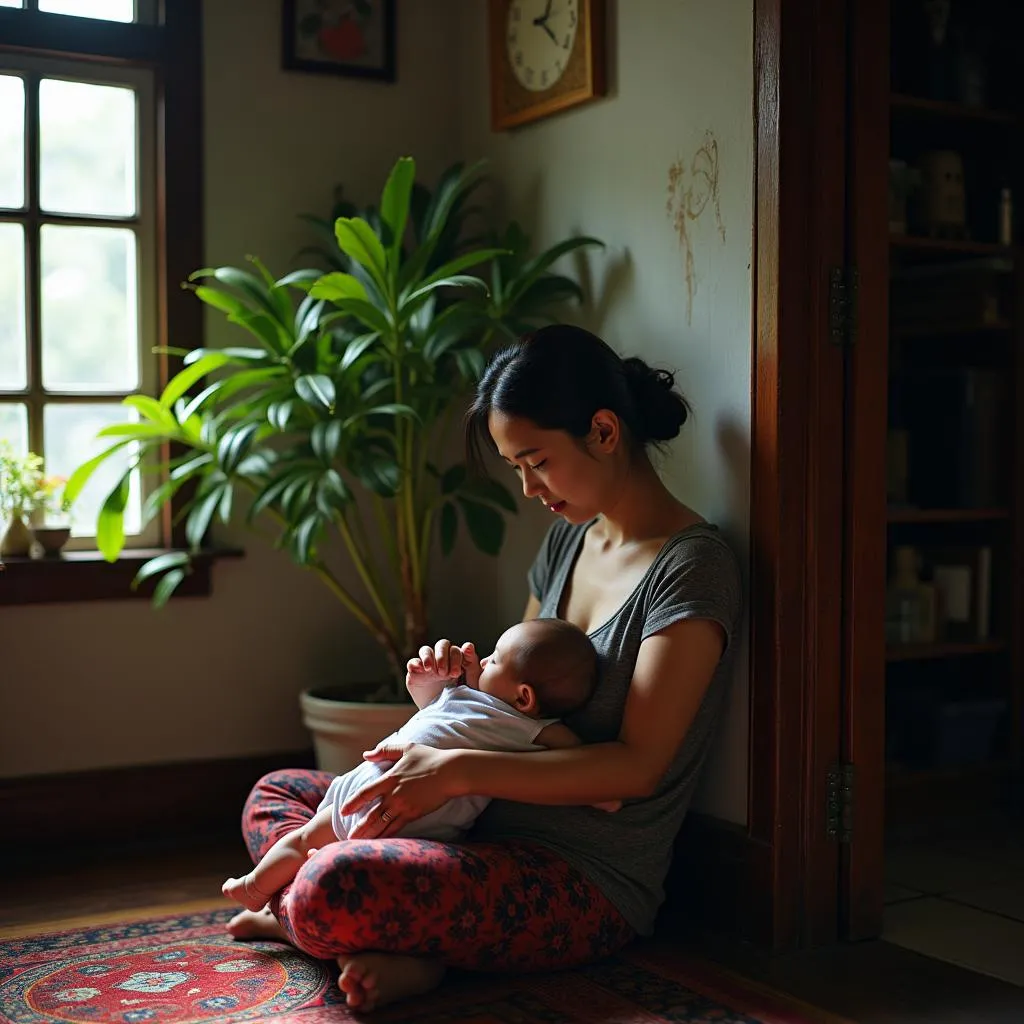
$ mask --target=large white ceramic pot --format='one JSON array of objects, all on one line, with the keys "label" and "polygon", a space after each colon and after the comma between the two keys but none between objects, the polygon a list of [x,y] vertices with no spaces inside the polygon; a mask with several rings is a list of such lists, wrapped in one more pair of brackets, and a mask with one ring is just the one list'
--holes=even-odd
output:
[{"label": "large white ceramic pot", "polygon": [[305,690],[300,695],[300,705],[304,724],[312,733],[317,764],[320,769],[341,775],[363,761],[363,752],[372,748],[379,741],[405,724],[417,709],[410,701],[399,704],[352,701],[323,696],[324,691]]}]

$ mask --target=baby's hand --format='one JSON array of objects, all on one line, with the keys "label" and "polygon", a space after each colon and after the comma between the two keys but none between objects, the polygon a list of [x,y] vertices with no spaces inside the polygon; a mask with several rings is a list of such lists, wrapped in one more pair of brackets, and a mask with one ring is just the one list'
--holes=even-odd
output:
[{"label": "baby's hand", "polygon": [[472,642],[461,645],[463,674],[466,684],[472,688],[477,689],[482,672],[482,668],[479,657]]}]

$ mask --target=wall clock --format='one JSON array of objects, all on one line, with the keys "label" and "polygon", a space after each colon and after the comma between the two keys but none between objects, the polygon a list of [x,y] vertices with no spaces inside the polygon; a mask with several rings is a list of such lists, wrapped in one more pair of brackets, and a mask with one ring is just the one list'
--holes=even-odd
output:
[{"label": "wall clock", "polygon": [[497,131],[521,125],[604,95],[606,84],[606,66],[603,0],[490,0],[490,13],[492,128]]}]

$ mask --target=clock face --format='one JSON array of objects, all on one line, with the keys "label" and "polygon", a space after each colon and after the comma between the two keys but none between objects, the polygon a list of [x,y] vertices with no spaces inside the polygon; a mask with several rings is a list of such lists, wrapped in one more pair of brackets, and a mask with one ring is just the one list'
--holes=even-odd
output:
[{"label": "clock face", "polygon": [[506,30],[506,46],[509,63],[515,77],[524,88],[533,92],[541,92],[554,86],[566,70],[576,37],[579,15],[578,6],[579,0],[511,0],[508,7]]}]

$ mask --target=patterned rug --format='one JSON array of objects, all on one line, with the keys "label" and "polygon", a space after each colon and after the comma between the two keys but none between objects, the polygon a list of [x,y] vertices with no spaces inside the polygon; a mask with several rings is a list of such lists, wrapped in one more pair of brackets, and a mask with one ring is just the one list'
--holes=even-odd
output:
[{"label": "patterned rug", "polygon": [[809,1007],[802,1007],[702,962],[688,960],[680,954],[639,949],[594,966],[570,972],[512,977],[462,975],[448,979],[440,992],[363,1017],[348,1012],[335,985],[336,969],[280,943],[232,941],[223,929],[231,910],[218,909],[78,928],[0,941],[0,1021],[22,1024],[224,1024],[263,1020],[276,1024],[341,1024],[362,1020],[418,1024],[813,1024],[839,1020]]}]

